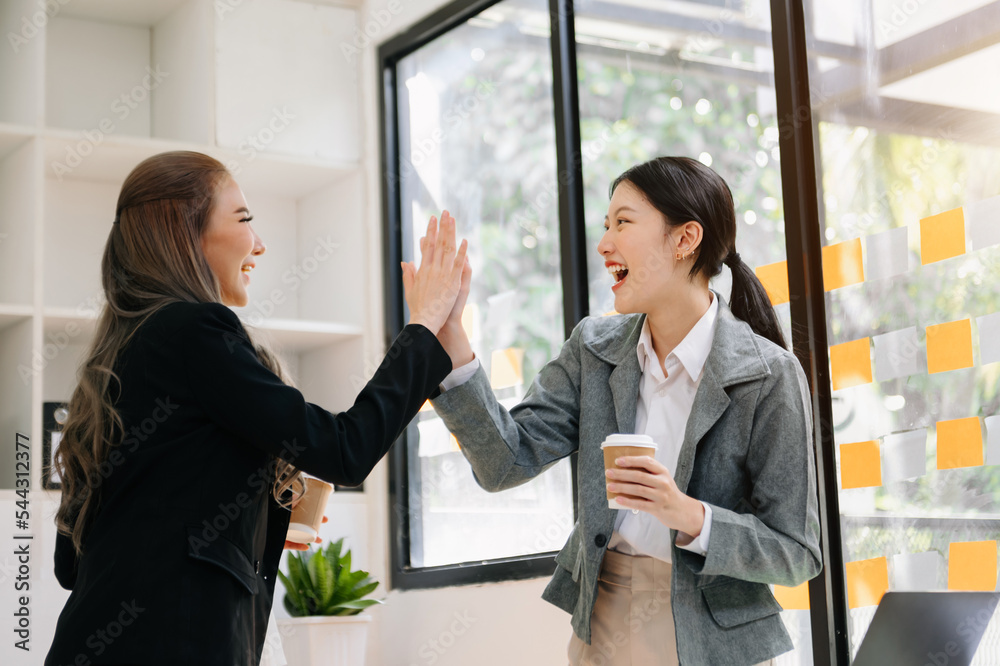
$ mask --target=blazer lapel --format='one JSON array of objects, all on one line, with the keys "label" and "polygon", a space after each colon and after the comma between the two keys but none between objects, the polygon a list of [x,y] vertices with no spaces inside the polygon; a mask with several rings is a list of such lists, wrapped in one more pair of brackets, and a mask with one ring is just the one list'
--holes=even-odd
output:
[{"label": "blazer lapel", "polygon": [[598,358],[613,367],[610,373],[608,382],[614,407],[618,433],[630,434],[634,432],[640,379],[641,375],[636,349],[646,316],[618,316],[605,328],[584,341],[589,350]]},{"label": "blazer lapel", "polygon": [[769,374],[769,369],[760,351],[754,334],[749,325],[735,317],[722,297],[716,292],[715,297],[719,299],[719,310],[711,350],[705,364],[700,384],[696,393],[674,475],[675,484],[685,493],[693,471],[694,460],[698,443],[724,414],[730,403],[726,388],[735,384],[760,378]]},{"label": "blazer lapel", "polygon": [[634,433],[641,372],[637,356],[633,348],[633,353],[623,355],[618,364],[611,373],[609,381],[619,433],[629,434]]},{"label": "blazer lapel", "polygon": [[710,363],[706,363],[686,427],[685,434],[674,475],[675,483],[680,491],[685,493],[693,470],[693,465],[697,444],[725,412],[730,402],[728,395]]}]

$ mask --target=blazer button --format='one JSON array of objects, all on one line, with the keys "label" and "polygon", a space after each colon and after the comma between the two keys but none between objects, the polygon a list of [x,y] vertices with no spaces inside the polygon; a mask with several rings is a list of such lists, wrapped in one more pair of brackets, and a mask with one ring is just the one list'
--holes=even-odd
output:
[{"label": "blazer button", "polygon": [[259,573],[260,571],[260,560],[256,560],[254,565],[255,569],[255,573]]},{"label": "blazer button", "polygon": [[599,534],[594,539],[595,544],[598,548],[602,548],[607,544],[607,539],[604,534]]}]

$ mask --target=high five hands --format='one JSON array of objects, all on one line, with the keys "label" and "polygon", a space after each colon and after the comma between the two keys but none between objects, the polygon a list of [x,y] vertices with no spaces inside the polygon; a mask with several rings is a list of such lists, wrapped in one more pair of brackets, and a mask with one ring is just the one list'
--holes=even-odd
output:
[{"label": "high five hands", "polygon": [[444,210],[439,225],[436,217],[431,217],[427,229],[426,235],[420,239],[421,258],[419,268],[412,262],[401,262],[405,297],[410,310],[410,324],[421,324],[436,335],[450,318],[462,291],[463,273],[467,270],[471,273],[466,257],[467,241],[463,240],[456,254],[456,235],[454,219]]},{"label": "high five hands", "polygon": [[606,471],[609,491],[622,494],[615,499],[623,509],[641,510],[652,515],[669,528],[677,530],[683,534],[678,536],[678,545],[685,545],[700,534],[704,523],[705,512],[702,503],[680,491],[668,469],[660,462],[649,456],[627,456],[616,459],[618,466],[628,469],[611,469]]}]

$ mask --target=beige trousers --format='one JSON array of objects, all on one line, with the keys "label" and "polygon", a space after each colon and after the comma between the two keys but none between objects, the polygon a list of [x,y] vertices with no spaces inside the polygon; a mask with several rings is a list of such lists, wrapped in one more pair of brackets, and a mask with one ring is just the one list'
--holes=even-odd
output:
[{"label": "beige trousers", "polygon": [[[671,564],[653,557],[631,556],[608,550],[605,555],[598,583],[598,593],[591,619],[592,641],[590,646],[573,634],[568,649],[569,666],[678,666],[678,659],[670,596]],[[771,660],[759,666],[773,666],[775,661]]]}]

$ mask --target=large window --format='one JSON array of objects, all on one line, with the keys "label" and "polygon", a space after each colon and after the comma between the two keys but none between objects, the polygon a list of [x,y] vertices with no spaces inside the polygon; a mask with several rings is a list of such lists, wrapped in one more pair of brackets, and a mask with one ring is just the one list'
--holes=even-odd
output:
[{"label": "large window", "polygon": [[[430,214],[446,207],[457,215],[476,252],[476,289],[466,319],[479,357],[488,367],[500,400],[515,402],[579,317],[610,312],[613,300],[596,248],[613,178],[636,163],[663,154],[686,154],[714,167],[729,183],[736,199],[739,250],[764,283],[811,384],[826,569],[806,586],[774,589],[797,649],[778,664],[850,663],[886,590],[996,590],[1000,519],[1000,249],[1000,1],[921,2],[807,0],[460,0],[381,49],[385,99],[386,241],[390,267],[411,254],[412,241]],[[558,549],[572,525],[572,469],[567,463],[522,489],[487,497],[473,484],[467,465],[432,413],[424,412],[411,428],[393,466],[396,585],[431,585],[550,572],[543,554]],[[1000,663],[1000,625],[995,617],[987,629],[976,664]],[[396,272],[386,274],[389,334],[404,321]],[[730,282],[726,268],[712,285],[726,296]]]},{"label": "large window", "polygon": [[[475,279],[463,320],[475,350],[502,405],[516,405],[540,367],[557,354],[564,337],[556,156],[548,6],[546,0],[498,2],[403,57],[396,63],[394,87],[398,124],[401,253],[404,260],[414,259],[415,242],[425,231],[428,218],[446,209],[457,219],[462,236],[469,239]],[[452,580],[433,573],[452,568],[468,573],[466,564],[551,553],[562,547],[574,526],[571,467],[566,460],[527,484],[500,494],[487,494],[476,483],[456,441],[428,405],[408,432],[404,469],[399,468],[395,516],[404,532],[397,542],[397,583],[432,581]],[[517,564],[500,566],[499,577],[517,573]]]}]

